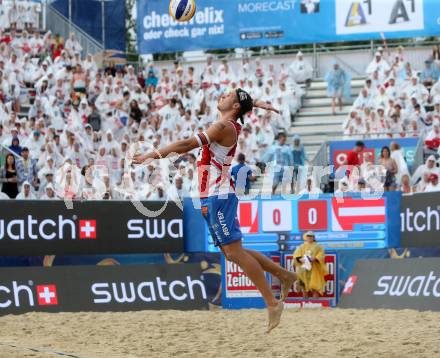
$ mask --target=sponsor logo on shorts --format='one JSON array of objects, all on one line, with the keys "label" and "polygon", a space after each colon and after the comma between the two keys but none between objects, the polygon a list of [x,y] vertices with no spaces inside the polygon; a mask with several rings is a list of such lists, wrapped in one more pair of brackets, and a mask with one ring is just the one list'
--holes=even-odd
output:
[{"label": "sponsor logo on shorts", "polygon": [[225,221],[225,217],[223,213],[224,212],[218,211],[217,215],[222,231],[225,236],[230,236],[230,234],[229,230]]}]

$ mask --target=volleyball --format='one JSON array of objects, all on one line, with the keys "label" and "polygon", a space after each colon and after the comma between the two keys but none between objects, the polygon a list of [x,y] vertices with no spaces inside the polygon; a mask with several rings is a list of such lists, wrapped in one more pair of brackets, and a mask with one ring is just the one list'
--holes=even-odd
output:
[{"label": "volleyball", "polygon": [[170,14],[176,21],[182,22],[186,22],[191,20],[195,13],[196,9],[196,5],[194,0],[171,0],[169,8]]}]

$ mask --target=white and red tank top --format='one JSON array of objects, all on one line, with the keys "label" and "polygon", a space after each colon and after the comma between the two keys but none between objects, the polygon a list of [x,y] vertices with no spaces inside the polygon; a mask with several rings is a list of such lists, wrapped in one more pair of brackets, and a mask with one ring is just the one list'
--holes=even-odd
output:
[{"label": "white and red tank top", "polygon": [[236,131],[236,138],[235,142],[232,146],[226,147],[214,142],[203,146],[197,163],[198,173],[200,198],[206,198],[210,196],[226,195],[235,192],[235,188],[230,173],[230,167],[236,151],[238,138],[240,134],[242,126],[238,123],[234,121],[231,121]]}]

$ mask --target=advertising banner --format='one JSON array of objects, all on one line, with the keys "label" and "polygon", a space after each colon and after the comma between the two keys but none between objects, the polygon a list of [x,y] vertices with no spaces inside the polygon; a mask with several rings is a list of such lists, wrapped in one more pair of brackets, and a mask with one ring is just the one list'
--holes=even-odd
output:
[{"label": "advertising banner", "polygon": [[[224,288],[222,294],[222,307],[230,309],[253,308],[260,308],[265,307],[263,299],[257,288],[242,270],[235,264],[228,261],[223,256],[222,261],[222,287]],[[336,253],[326,253],[325,261],[328,269],[327,282],[323,297],[316,299],[304,299],[301,292],[297,291],[296,286],[292,289],[285,302],[287,307],[291,307],[296,308],[301,307],[306,308],[327,307],[331,307],[336,305],[338,294],[337,286],[338,282],[337,266],[338,264]],[[292,253],[263,253],[267,256],[273,261],[290,271],[295,271],[292,261],[293,257]],[[272,290],[276,297],[280,297],[280,284],[279,279],[266,273],[266,277],[271,286]]]},{"label": "advertising banner", "polygon": [[235,0],[231,1],[197,0],[197,11],[190,23],[178,23],[172,20],[168,11],[168,2],[161,0],[137,0],[137,31],[138,49],[141,54],[150,53],[186,51],[220,48],[228,48],[282,45],[380,39],[383,32],[386,38],[399,38],[438,35],[440,27],[436,0],[366,0],[362,1],[350,0]]},{"label": "advertising banner", "polygon": [[403,195],[401,203],[401,246],[406,247],[433,248],[440,247],[440,192],[431,192],[429,193],[421,193],[410,195]]},{"label": "advertising banner", "polygon": [[[336,306],[338,295],[338,262],[336,253],[330,253],[326,252],[325,261],[328,273],[326,277],[326,284],[323,296],[318,299],[316,299],[308,304],[309,307],[316,306],[325,307]],[[286,303],[293,307],[305,307],[308,305],[303,303],[310,300],[304,300],[302,292],[298,291],[295,284],[293,288],[289,293]],[[284,268],[291,271],[295,271],[295,267],[293,261],[293,253],[283,254],[283,260],[282,264]]]},{"label": "advertising banner", "polygon": [[[237,215],[243,235],[243,245],[248,248],[266,252],[281,251],[291,251],[298,245],[302,243],[302,234],[306,231],[313,230],[319,243],[327,249],[372,249],[394,247],[399,247],[400,239],[400,192],[387,192],[378,198],[364,198],[359,195],[355,194],[342,198],[337,198],[329,194],[325,194],[314,197],[304,196],[274,197],[270,199],[240,200],[238,206]],[[205,229],[205,241],[198,241],[196,245],[191,244],[191,235],[188,236],[187,247],[197,247],[199,251],[218,252],[208,231]],[[201,216],[201,214],[193,210],[194,216]]]},{"label": "advertising banner", "polygon": [[374,308],[407,309],[427,310],[440,311],[440,258],[416,258],[412,259],[396,260],[391,259],[381,260],[359,260],[354,270],[347,280],[341,296],[340,307],[347,308]]},{"label": "advertising banner", "polygon": [[176,204],[169,201],[161,212],[165,202],[143,202],[144,207],[160,215],[154,216],[143,216],[130,201],[97,201],[73,202],[73,209],[67,209],[64,201],[14,201],[0,201],[0,251],[2,255],[50,255],[130,253],[183,252],[183,214]]},{"label": "advertising banner", "polygon": [[[50,0],[50,5],[68,19],[69,17],[69,3],[71,8],[71,18],[73,23],[79,27],[98,42],[102,44],[102,2],[99,0]],[[117,50],[126,52],[125,36],[126,32],[125,0],[104,0],[104,17],[106,49]]]},{"label": "advertising banner", "polygon": [[[373,163],[377,164],[382,147],[386,146],[390,147],[390,142],[397,142],[402,149],[409,168],[411,170],[414,161],[418,139],[419,138],[391,138],[387,139],[377,139],[363,140],[365,147],[364,152],[371,153],[372,155]],[[343,165],[348,155],[355,146],[356,140],[346,140],[344,141],[334,141],[329,143],[330,155],[330,165],[334,165],[336,169]]]},{"label": "advertising banner", "polygon": [[200,264],[176,264],[174,265],[138,265],[116,266],[77,266],[0,268],[0,315],[25,313],[34,311],[53,312],[111,311],[126,311],[172,309],[185,310],[208,309],[206,290]]},{"label": "advertising banner", "polygon": [[[225,259],[223,254],[221,259],[222,265],[222,307],[229,309],[254,308],[261,308],[265,307],[264,300],[254,284],[241,269],[239,266]],[[271,279],[270,275],[266,273],[266,279],[271,283]],[[279,262],[279,254],[273,255],[278,258],[273,261]],[[263,253],[267,256],[272,258],[271,253]]]}]

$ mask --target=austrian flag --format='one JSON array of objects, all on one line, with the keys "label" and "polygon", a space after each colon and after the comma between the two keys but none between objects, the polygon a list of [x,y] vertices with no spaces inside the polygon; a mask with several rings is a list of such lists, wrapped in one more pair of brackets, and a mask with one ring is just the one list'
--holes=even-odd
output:
[{"label": "austrian flag", "polygon": [[385,199],[378,199],[348,198],[343,198],[343,200],[336,198],[332,198],[332,231],[351,231],[355,230],[355,225],[364,225],[385,224],[386,214],[385,203]]},{"label": "austrian flag", "polygon": [[358,277],[355,275],[351,275],[346,282],[343,290],[343,294],[347,295],[351,294],[354,286],[356,282]]},{"label": "austrian flag", "polygon": [[243,201],[239,202],[238,209],[238,217],[241,229],[244,234],[254,234],[259,232],[259,220],[258,205],[258,201]]}]

